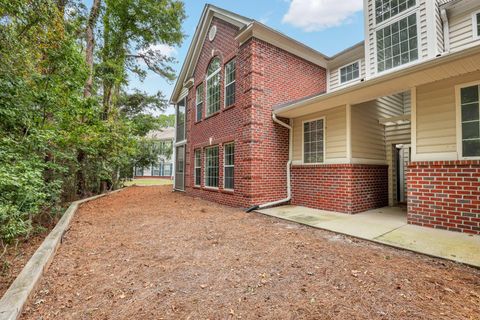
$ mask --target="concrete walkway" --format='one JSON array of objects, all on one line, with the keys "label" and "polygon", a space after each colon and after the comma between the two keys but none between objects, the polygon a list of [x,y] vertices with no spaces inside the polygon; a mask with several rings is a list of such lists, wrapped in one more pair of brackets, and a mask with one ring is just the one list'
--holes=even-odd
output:
[{"label": "concrete walkway", "polygon": [[412,251],[459,262],[480,268],[480,236],[473,235],[423,227],[407,224],[406,217],[406,209],[397,207],[385,207],[353,215],[313,209],[304,207],[287,205],[268,209],[258,210],[260,213],[322,229],[336,232]]}]

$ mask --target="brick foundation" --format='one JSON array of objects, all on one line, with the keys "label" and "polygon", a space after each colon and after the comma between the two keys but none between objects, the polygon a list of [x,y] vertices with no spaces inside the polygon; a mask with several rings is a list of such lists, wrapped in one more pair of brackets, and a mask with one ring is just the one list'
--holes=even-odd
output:
[{"label": "brick foundation", "polygon": [[388,166],[382,165],[344,164],[337,165],[296,165],[292,167],[292,204],[299,205],[325,210],[347,213],[356,213],[388,205]]},{"label": "brick foundation", "polygon": [[408,199],[408,223],[435,228],[474,234],[480,234],[480,160],[470,161],[446,161],[424,162],[414,162],[408,165],[407,179]]}]

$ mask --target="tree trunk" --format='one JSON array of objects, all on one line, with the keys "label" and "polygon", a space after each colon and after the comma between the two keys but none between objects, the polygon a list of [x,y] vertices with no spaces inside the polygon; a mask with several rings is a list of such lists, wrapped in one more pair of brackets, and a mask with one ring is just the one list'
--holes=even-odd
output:
[{"label": "tree trunk", "polygon": [[[100,9],[101,0],[93,0],[93,1],[86,27],[86,51],[85,58],[88,69],[88,77],[85,83],[84,90],[84,97],[88,98],[92,95],[93,81],[94,52],[95,44],[95,37],[94,33]],[[76,187],[78,196],[83,197],[86,195],[86,180],[83,165],[86,155],[83,149],[77,149],[77,160],[78,166],[76,174]]]},{"label": "tree trunk", "polygon": [[93,81],[93,64],[95,41],[95,37],[94,32],[99,13],[100,8],[101,0],[94,0],[92,6],[86,28],[86,63],[88,68],[89,74],[85,84],[84,91],[84,97],[88,98],[92,95]]}]

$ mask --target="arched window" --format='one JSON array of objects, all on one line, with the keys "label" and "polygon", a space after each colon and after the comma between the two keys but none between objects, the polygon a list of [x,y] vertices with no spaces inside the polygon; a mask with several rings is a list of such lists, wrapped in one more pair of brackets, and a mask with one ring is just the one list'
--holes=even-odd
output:
[{"label": "arched window", "polygon": [[220,110],[220,80],[221,74],[220,72],[221,68],[220,59],[216,56],[210,63],[207,70],[206,86],[207,94],[206,99],[207,97],[206,104],[206,115],[207,117],[212,114]]}]

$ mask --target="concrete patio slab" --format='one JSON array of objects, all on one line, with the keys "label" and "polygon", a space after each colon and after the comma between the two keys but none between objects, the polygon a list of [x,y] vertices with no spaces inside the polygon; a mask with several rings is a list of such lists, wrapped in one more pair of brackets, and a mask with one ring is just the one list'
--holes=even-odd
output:
[{"label": "concrete patio slab", "polygon": [[480,267],[480,237],[456,232],[422,227],[414,225],[407,225],[375,239],[376,241],[414,251],[463,263]]},{"label": "concrete patio slab", "polygon": [[314,209],[298,206],[288,205],[279,207],[258,210],[259,213],[339,233],[420,253],[451,260],[474,266],[480,268],[480,236],[469,235],[461,233],[422,227],[407,224],[406,217],[406,209],[398,207],[387,207],[376,209],[353,215]]}]

